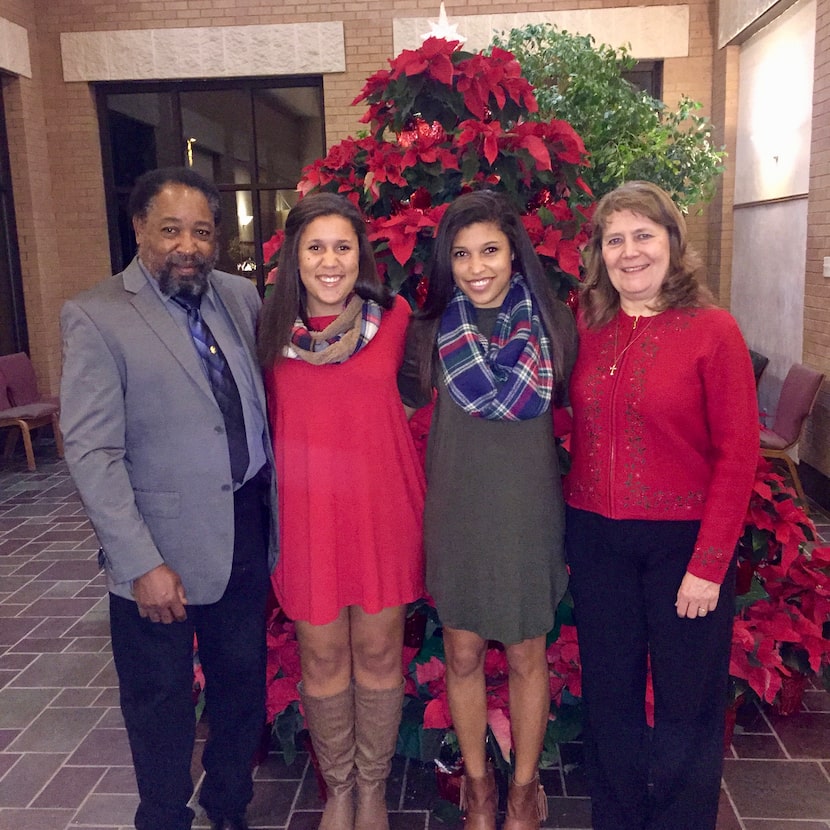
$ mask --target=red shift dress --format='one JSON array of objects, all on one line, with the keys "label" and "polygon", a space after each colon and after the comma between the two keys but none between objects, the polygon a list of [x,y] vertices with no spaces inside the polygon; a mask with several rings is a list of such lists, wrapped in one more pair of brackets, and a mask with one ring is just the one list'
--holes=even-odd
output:
[{"label": "red shift dress", "polygon": [[[402,361],[409,308],[405,300],[397,297],[393,308],[384,311],[378,332],[365,347],[343,363],[315,366],[298,359],[285,359],[265,374],[279,490],[280,556],[272,578],[278,602],[290,618],[320,625],[332,622],[342,608],[356,604],[369,614],[412,601],[423,595],[422,519],[425,481],[395,382]],[[334,317],[311,319],[311,328],[321,331]]]}]

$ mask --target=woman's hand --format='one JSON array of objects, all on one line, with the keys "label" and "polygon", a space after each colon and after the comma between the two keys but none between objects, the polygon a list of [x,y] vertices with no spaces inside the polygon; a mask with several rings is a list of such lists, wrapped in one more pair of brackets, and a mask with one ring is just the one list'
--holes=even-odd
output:
[{"label": "woman's hand", "polygon": [[678,616],[693,619],[704,616],[715,609],[718,602],[721,584],[695,576],[687,571],[684,576],[677,594],[676,607]]}]

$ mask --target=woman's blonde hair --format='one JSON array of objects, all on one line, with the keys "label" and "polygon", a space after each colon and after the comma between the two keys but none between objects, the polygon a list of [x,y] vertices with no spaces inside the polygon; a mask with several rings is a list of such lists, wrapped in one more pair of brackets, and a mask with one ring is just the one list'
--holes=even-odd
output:
[{"label": "woman's blonde hair", "polygon": [[603,236],[611,216],[622,211],[630,211],[664,227],[668,231],[670,253],[668,270],[653,308],[656,312],[670,308],[706,306],[714,303],[710,290],[699,282],[700,261],[695,253],[687,248],[687,231],[684,217],[669,195],[658,186],[646,181],[629,181],[604,196],[598,204],[593,217],[593,233],[586,249],[586,273],[580,305],[587,327],[600,327],[614,318],[620,306],[620,298],[609,277],[602,254]]}]

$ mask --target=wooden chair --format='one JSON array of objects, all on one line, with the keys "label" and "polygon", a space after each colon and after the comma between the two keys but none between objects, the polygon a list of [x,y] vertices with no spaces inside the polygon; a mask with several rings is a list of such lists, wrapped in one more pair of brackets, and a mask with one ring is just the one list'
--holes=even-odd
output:
[{"label": "wooden chair", "polygon": [[774,422],[772,429],[762,427],[760,433],[761,454],[766,458],[783,460],[786,464],[799,498],[806,503],[806,499],[795,464],[789,454],[790,450],[795,447],[801,438],[806,420],[812,410],[825,375],[800,364],[793,364],[786,376],[776,408]]},{"label": "wooden chair", "polygon": [[59,425],[60,408],[58,399],[40,395],[34,370],[28,355],[21,353],[0,356],[0,427],[11,427],[12,431],[7,435],[4,456],[10,458],[16,445],[18,434],[22,434],[29,471],[35,471],[36,467],[31,437],[31,430],[51,423],[54,435],[58,457],[63,458],[64,454],[63,440]]}]

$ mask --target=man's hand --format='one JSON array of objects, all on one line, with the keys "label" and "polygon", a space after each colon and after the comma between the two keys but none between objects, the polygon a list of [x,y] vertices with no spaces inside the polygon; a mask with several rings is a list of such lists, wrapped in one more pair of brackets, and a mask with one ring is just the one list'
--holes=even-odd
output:
[{"label": "man's hand", "polygon": [[687,571],[684,576],[677,594],[676,606],[678,616],[693,619],[706,616],[709,611],[713,611],[717,606],[720,590],[720,584],[703,579],[693,575]]},{"label": "man's hand", "polygon": [[184,621],[187,616],[185,608],[187,601],[184,588],[178,574],[166,565],[160,565],[150,571],[133,580],[132,592],[137,603],[140,616],[155,622],[168,624],[174,621]]}]

